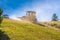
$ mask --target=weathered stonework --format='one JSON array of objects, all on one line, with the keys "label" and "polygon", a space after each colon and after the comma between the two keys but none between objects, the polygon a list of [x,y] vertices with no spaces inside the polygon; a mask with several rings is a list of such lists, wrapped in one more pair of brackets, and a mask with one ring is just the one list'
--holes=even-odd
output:
[{"label": "weathered stonework", "polygon": [[36,16],[36,12],[34,11],[27,11],[26,16],[19,17],[21,18],[19,19],[24,20],[29,21],[35,23],[37,21]]}]

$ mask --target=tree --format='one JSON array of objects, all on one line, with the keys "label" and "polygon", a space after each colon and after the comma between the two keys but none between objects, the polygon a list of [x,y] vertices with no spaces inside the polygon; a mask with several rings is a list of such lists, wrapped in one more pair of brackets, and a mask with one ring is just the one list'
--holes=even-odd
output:
[{"label": "tree", "polygon": [[1,25],[3,17],[2,18],[2,14],[3,12],[1,8],[0,7],[0,25]]},{"label": "tree", "polygon": [[10,38],[6,33],[5,35],[4,31],[0,30],[0,40],[10,40]]},{"label": "tree", "polygon": [[5,14],[3,14],[4,19],[5,18],[9,18],[9,15]]},{"label": "tree", "polygon": [[58,17],[55,12],[52,17],[52,21],[58,21]]}]

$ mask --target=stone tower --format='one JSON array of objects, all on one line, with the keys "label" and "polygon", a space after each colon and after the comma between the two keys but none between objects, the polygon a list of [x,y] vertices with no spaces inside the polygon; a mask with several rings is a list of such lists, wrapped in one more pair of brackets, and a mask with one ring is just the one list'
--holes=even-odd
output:
[{"label": "stone tower", "polygon": [[29,21],[34,22],[36,22],[37,21],[36,16],[36,12],[34,11],[27,11],[26,16],[27,16]]},{"label": "stone tower", "polygon": [[34,11],[27,11],[26,14],[26,16],[21,17],[19,17],[23,20],[29,21],[35,23],[37,21],[36,16],[36,12]]},{"label": "stone tower", "polygon": [[36,12],[34,11],[27,11],[26,15],[29,16],[35,16],[36,14]]}]

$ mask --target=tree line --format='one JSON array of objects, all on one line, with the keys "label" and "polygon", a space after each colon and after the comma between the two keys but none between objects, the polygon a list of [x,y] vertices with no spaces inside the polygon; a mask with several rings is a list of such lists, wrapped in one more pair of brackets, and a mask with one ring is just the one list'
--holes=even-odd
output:
[{"label": "tree line", "polygon": [[[3,18],[8,18],[10,17],[6,14],[2,14],[3,12],[2,8],[0,8],[0,25],[2,22]],[[52,21],[58,21],[58,17],[55,12],[52,16]]]}]

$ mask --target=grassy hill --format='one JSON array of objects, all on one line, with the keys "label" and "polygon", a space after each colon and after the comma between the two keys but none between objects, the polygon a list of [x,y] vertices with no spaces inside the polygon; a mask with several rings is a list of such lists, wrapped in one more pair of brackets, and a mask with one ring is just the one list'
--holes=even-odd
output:
[{"label": "grassy hill", "polygon": [[23,22],[19,21],[18,21],[10,19],[4,19],[2,23],[2,27],[0,29],[4,31],[5,31],[5,32],[10,38],[10,40],[60,40],[60,30],[56,30],[56,29],[50,27],[46,27],[34,24],[30,23],[28,23],[21,21]]}]

